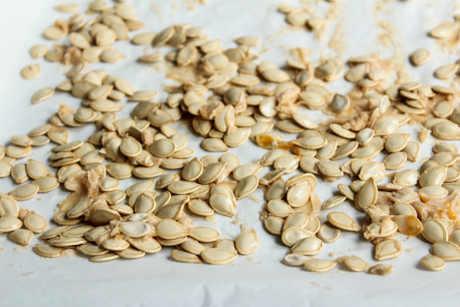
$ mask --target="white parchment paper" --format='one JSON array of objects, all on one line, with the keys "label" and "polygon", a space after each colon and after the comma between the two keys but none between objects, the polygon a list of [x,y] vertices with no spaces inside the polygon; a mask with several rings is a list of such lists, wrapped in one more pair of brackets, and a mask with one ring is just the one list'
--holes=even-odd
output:
[{"label": "white parchment paper", "polygon": [[[79,255],[56,259],[41,258],[30,249],[13,244],[4,233],[0,235],[0,306],[247,306],[456,306],[460,305],[459,263],[449,262],[443,272],[429,272],[420,267],[419,260],[429,252],[430,245],[418,238],[399,236],[405,251],[399,259],[384,261],[395,266],[395,272],[387,277],[342,271],[339,267],[326,274],[313,274],[300,268],[287,267],[280,262],[288,250],[279,238],[267,233],[259,220],[259,212],[263,204],[263,192],[259,190],[254,193],[260,202],[246,198],[238,202],[238,223],[219,215],[212,224],[196,217],[195,225],[208,225],[219,230],[225,238],[236,238],[242,224],[257,231],[260,241],[259,250],[249,257],[239,256],[235,262],[227,266],[195,265],[173,262],[170,257],[171,247],[135,261],[121,260],[100,264],[90,263],[87,258]],[[398,54],[414,81],[433,84],[449,84],[433,78],[434,68],[457,60],[457,52],[444,52],[428,34],[429,29],[441,22],[451,20],[459,1],[443,0],[382,1],[364,0],[345,0],[333,5],[323,1],[286,1],[293,5],[310,5],[317,16],[336,16],[327,21],[327,29],[319,41],[312,32],[290,28],[276,9],[278,1],[258,0],[208,0],[204,6],[196,1],[128,0],[147,27],[130,33],[149,31],[158,32],[172,24],[189,22],[202,27],[211,39],[220,37],[223,48],[235,47],[233,39],[243,35],[258,35],[263,43],[253,51],[261,54],[260,59],[282,66],[289,57],[289,48],[306,47],[312,49],[312,61],[317,63],[321,56],[339,55],[343,58],[376,52],[387,58]],[[7,145],[11,134],[27,134],[31,129],[46,122],[58,108],[58,102],[63,102],[77,109],[81,101],[65,93],[57,93],[50,99],[35,105],[31,105],[31,96],[37,89],[47,86],[54,87],[66,78],[62,74],[69,68],[40,59],[32,59],[28,50],[34,44],[43,43],[51,47],[53,42],[45,39],[41,33],[56,20],[68,18],[69,14],[59,13],[51,8],[66,2],[54,0],[1,0],[0,6],[0,144]],[[125,60],[116,64],[92,63],[90,69],[103,68],[110,74],[127,78],[137,90],[152,89],[160,93],[155,101],[164,102],[166,97],[161,84],[173,84],[164,78],[165,66],[161,64],[152,67],[135,62],[146,50],[154,51],[151,46],[136,46],[125,41],[115,42],[115,48],[127,55]],[[375,263],[372,244],[355,234],[342,232],[340,241],[326,245],[319,257],[329,259],[355,254],[369,263]],[[69,193],[62,188],[47,194],[39,194],[31,200],[19,203],[24,208],[35,211],[51,221],[54,207]],[[241,147],[229,149],[246,164],[261,157],[266,151],[248,142]],[[409,53],[422,46],[432,51],[432,60],[422,67],[412,68],[407,59]],[[350,183],[350,178],[342,178],[334,183],[324,183],[321,179],[316,190],[323,202],[332,195],[338,183]],[[177,123],[173,126],[189,136],[189,145],[199,157],[208,154],[198,147],[201,139],[190,132],[187,126]],[[20,68],[32,63],[40,63],[42,74],[34,80],[23,80],[19,74]],[[81,128],[68,128],[72,140],[84,140],[95,131],[91,124]],[[364,216],[346,202],[331,210],[346,212],[361,222]],[[40,148],[34,148],[32,158],[45,162],[53,143]],[[345,93],[352,87],[342,80],[328,84],[329,91]],[[0,179],[0,191],[7,193],[16,186],[10,178]],[[429,157],[435,140],[431,138],[422,148],[421,159]],[[128,116],[135,104],[128,102],[118,117]],[[300,110],[316,120],[325,119],[323,115],[304,109]],[[139,179],[121,181],[121,186],[124,190]],[[81,13],[89,0],[77,0]],[[420,163],[407,162],[407,167],[418,169]],[[412,133],[415,140],[418,127],[404,129]],[[40,241],[35,237],[30,246]],[[329,211],[321,212],[323,219]],[[160,48],[164,55],[168,48]],[[286,135],[291,140],[295,135]]]}]

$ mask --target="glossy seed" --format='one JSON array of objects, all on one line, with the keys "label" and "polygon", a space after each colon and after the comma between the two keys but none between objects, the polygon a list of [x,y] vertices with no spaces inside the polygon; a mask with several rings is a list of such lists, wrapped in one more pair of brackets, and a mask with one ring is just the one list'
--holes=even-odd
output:
[{"label": "glossy seed", "polygon": [[334,268],[337,264],[337,262],[328,260],[318,259],[312,259],[307,261],[306,261],[304,265],[305,269],[306,269],[313,272],[325,272],[329,271]]},{"label": "glossy seed", "polygon": [[206,262],[210,264],[219,265],[224,265],[230,263],[235,260],[237,256],[237,252],[232,252],[224,249],[218,248],[208,248],[203,251],[201,255],[202,259]]},{"label": "glossy seed", "polygon": [[425,220],[423,224],[423,229],[422,233],[423,237],[431,243],[435,243],[441,241],[447,241],[448,239],[448,232],[446,228],[443,223],[436,219],[431,218],[426,220]]},{"label": "glossy seed", "polygon": [[344,213],[338,212],[332,212],[327,215],[327,217],[328,221],[334,226],[340,229],[357,232],[362,228],[357,224],[357,222],[350,217]]},{"label": "glossy seed", "polygon": [[457,245],[449,241],[439,241],[435,243],[434,243],[432,247],[432,253],[436,256],[440,257],[441,259],[449,261],[456,260],[460,259],[460,247]]},{"label": "glossy seed", "polygon": [[427,255],[421,259],[421,264],[427,269],[433,271],[440,271],[444,269],[446,264],[445,265],[445,261],[442,258],[435,256],[428,254],[430,255]]}]

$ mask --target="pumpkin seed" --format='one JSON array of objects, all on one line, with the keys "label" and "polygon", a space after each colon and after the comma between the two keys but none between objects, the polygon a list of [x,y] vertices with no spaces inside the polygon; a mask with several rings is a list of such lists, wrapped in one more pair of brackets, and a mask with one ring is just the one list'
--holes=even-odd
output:
[{"label": "pumpkin seed", "polygon": [[307,256],[317,255],[318,254],[322,251],[323,247],[323,242],[319,239],[315,237],[307,237],[298,242],[291,248],[290,253],[297,254],[299,254]]},{"label": "pumpkin seed", "polygon": [[416,185],[420,176],[418,172],[414,170],[409,169],[397,173],[393,179],[393,183],[399,185],[408,187]]},{"label": "pumpkin seed", "polygon": [[59,187],[59,183],[56,177],[52,176],[45,176],[37,179],[32,182],[38,186],[38,193],[45,193],[54,190]]},{"label": "pumpkin seed", "polygon": [[38,191],[39,187],[34,183],[27,183],[25,184],[20,186],[11,191],[9,194],[11,196],[16,200],[20,200],[21,201],[30,199],[34,196],[35,196]]},{"label": "pumpkin seed", "polygon": [[371,274],[377,275],[386,276],[390,275],[394,270],[394,266],[387,264],[378,264],[369,268],[368,273]]},{"label": "pumpkin seed", "polygon": [[6,147],[5,152],[6,156],[10,157],[11,158],[22,158],[28,156],[31,152],[31,146],[26,146],[26,147],[14,145],[10,145]]},{"label": "pumpkin seed", "polygon": [[306,269],[313,272],[325,272],[329,271],[334,268],[337,264],[337,262],[328,260],[316,259],[312,259],[307,261],[304,263],[305,270]]},{"label": "pumpkin seed", "polygon": [[322,210],[326,210],[334,207],[337,206],[342,203],[347,199],[345,198],[347,197],[338,195],[330,198],[323,203]]},{"label": "pumpkin seed", "polygon": [[25,66],[21,71],[21,76],[25,79],[32,79],[36,77],[40,74],[41,69],[39,65],[37,64],[30,64],[32,65]]},{"label": "pumpkin seed", "polygon": [[308,237],[312,237],[314,234],[308,230],[302,228],[296,227],[290,227],[283,232],[281,238],[283,242],[286,246],[291,247],[295,245],[295,244],[303,239]]},{"label": "pumpkin seed", "polygon": [[360,231],[361,227],[357,224],[357,222],[350,217],[344,213],[338,212],[332,212],[327,215],[327,217],[328,221],[334,226],[340,229],[357,232]]},{"label": "pumpkin seed", "polygon": [[15,243],[20,245],[27,246],[33,238],[33,232],[27,229],[17,229],[9,233],[8,238]]},{"label": "pumpkin seed", "polygon": [[374,180],[371,176],[371,178],[367,179],[365,183],[362,185],[355,198],[355,204],[358,209],[362,211],[365,211],[367,207],[373,205],[377,202],[378,196],[378,190]]},{"label": "pumpkin seed", "polygon": [[20,228],[21,228],[22,224],[23,224],[22,221],[15,217],[9,216],[4,216],[0,218],[0,231],[3,232],[11,232]]},{"label": "pumpkin seed", "polygon": [[340,229],[334,227],[328,223],[323,223],[320,227],[320,228],[317,235],[323,241],[327,243],[331,243],[336,241],[339,239],[340,235]]},{"label": "pumpkin seed", "polygon": [[447,241],[448,239],[448,233],[446,228],[443,223],[436,219],[428,219],[424,221],[423,226],[423,230],[422,234],[430,243],[434,243],[442,241]]},{"label": "pumpkin seed", "polygon": [[449,261],[456,260],[460,259],[460,247],[457,245],[451,242],[447,241],[439,241],[435,243],[434,243],[432,247],[432,253],[442,259],[445,260]]},{"label": "pumpkin seed", "polygon": [[224,249],[218,248],[209,248],[204,250],[201,254],[202,259],[206,262],[210,264],[219,265],[224,265],[230,263],[235,260],[237,256],[237,252],[232,252]]},{"label": "pumpkin seed", "polygon": [[305,262],[312,259],[311,257],[297,254],[288,254],[284,257],[283,262],[286,264],[290,266],[303,266]]},{"label": "pumpkin seed", "polygon": [[391,239],[380,242],[376,245],[375,256],[375,257],[378,261],[396,258],[398,258],[402,253],[403,248],[401,243],[397,240]]},{"label": "pumpkin seed", "polygon": [[14,165],[11,170],[11,175],[17,184],[21,184],[29,180],[29,175],[28,177],[27,171],[26,164],[22,163],[18,163]]},{"label": "pumpkin seed", "polygon": [[32,99],[32,103],[36,103],[41,102],[51,97],[54,93],[54,89],[53,89],[50,87],[46,87],[36,91],[33,95]]},{"label": "pumpkin seed", "polygon": [[445,266],[445,262],[442,258],[435,256],[429,254],[421,259],[421,264],[426,268],[429,270],[434,271],[439,271],[443,270]]},{"label": "pumpkin seed", "polygon": [[211,152],[228,151],[228,147],[227,146],[221,139],[211,138],[205,138],[201,143],[201,147],[205,150]]},{"label": "pumpkin seed", "polygon": [[35,244],[34,248],[37,254],[43,257],[52,258],[56,258],[61,256],[61,254],[64,250],[63,248],[55,247],[49,244]]},{"label": "pumpkin seed", "polygon": [[421,48],[423,49],[418,49],[413,52],[410,57],[412,64],[416,65],[414,66],[419,66],[424,64],[429,61],[430,57],[430,52],[426,49],[425,49]]}]

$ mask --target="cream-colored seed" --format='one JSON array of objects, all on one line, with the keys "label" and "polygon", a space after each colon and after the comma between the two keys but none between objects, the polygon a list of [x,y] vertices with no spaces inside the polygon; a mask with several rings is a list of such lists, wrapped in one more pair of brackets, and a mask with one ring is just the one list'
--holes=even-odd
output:
[{"label": "cream-colored seed", "polygon": [[307,261],[306,261],[304,265],[305,269],[306,269],[313,272],[325,272],[329,271],[334,268],[337,264],[337,262],[328,260],[318,259],[312,259]]},{"label": "cream-colored seed", "polygon": [[327,217],[329,222],[334,226],[340,229],[357,232],[362,228],[357,224],[357,222],[350,217],[344,213],[338,212],[330,212]]},{"label": "cream-colored seed", "polygon": [[368,265],[365,261],[358,257],[353,255],[354,256],[347,257],[344,261],[344,263],[349,270],[356,272],[362,272],[367,270],[369,266]]},{"label": "cream-colored seed", "polygon": [[431,255],[427,255],[421,259],[421,264],[426,268],[429,270],[434,271],[439,271],[443,270],[445,266],[445,262],[442,258],[435,256]]}]

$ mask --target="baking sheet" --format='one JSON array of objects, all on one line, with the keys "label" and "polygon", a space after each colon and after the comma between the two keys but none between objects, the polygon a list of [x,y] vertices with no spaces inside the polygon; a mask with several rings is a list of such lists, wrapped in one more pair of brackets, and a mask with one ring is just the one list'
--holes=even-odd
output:
[{"label": "baking sheet", "polygon": [[[262,201],[256,202],[248,198],[239,201],[236,221],[219,215],[210,223],[198,218],[194,219],[195,225],[206,225],[218,229],[225,238],[236,238],[242,225],[248,229],[255,228],[261,243],[256,253],[248,257],[240,256],[230,265],[220,266],[184,264],[171,261],[171,247],[135,261],[121,260],[99,264],[90,263],[87,258],[79,255],[56,259],[38,257],[30,248],[19,247],[8,240],[6,234],[0,235],[0,306],[87,306],[91,304],[102,306],[343,306],[384,306],[426,306],[430,305],[457,306],[460,294],[458,283],[459,262],[449,262],[443,272],[427,272],[420,266],[419,260],[428,253],[430,245],[417,238],[412,239],[399,235],[405,250],[399,259],[384,261],[395,266],[395,272],[387,277],[343,271],[338,267],[326,274],[314,274],[298,268],[284,266],[281,261],[288,250],[278,237],[268,234],[258,219],[263,203],[263,191],[257,190],[253,195]],[[261,60],[268,60],[281,67],[289,56],[289,48],[306,47],[312,50],[312,59],[315,63],[323,56],[338,54],[345,59],[351,56],[376,52],[386,57],[397,55],[416,81],[433,84],[449,84],[431,77],[437,66],[457,61],[457,48],[445,53],[435,41],[427,36],[429,29],[441,22],[451,20],[458,1],[435,0],[391,1],[345,0],[333,5],[323,1],[285,1],[293,5],[310,5],[317,15],[334,17],[327,22],[327,29],[319,40],[314,33],[287,26],[283,15],[275,10],[279,1],[255,0],[210,0],[204,5],[196,1],[159,1],[138,0],[128,2],[147,26],[130,34],[146,31],[157,32],[172,24],[189,22],[203,28],[210,38],[220,38],[224,48],[234,47],[233,38],[244,35],[258,35],[263,42],[254,52],[261,52]],[[58,102],[63,102],[77,109],[81,101],[65,93],[57,93],[50,99],[31,106],[31,95],[44,85],[54,87],[65,78],[62,74],[69,68],[39,59],[32,59],[27,50],[34,44],[43,43],[50,47],[54,44],[42,36],[43,31],[56,19],[65,19],[69,14],[56,12],[52,7],[66,2],[53,0],[17,0],[0,2],[0,68],[0,144],[6,145],[12,134],[25,134],[33,128],[44,123],[58,108]],[[166,95],[162,90],[162,84],[173,84],[164,78],[165,65],[150,66],[136,62],[136,58],[147,50],[154,51],[150,46],[136,46],[122,40],[114,46],[128,56],[125,60],[116,64],[91,63],[90,69],[103,68],[113,75],[128,78],[137,90],[153,89],[161,93],[154,101],[165,101]],[[355,234],[342,232],[340,241],[326,245],[319,257],[328,259],[355,254],[372,264],[373,246]],[[57,202],[69,194],[63,188],[47,194],[39,194],[31,200],[19,203],[24,208],[35,211],[51,221]],[[262,157],[266,151],[248,142],[239,148],[232,148],[229,152],[238,155],[244,164]],[[432,51],[432,60],[421,68],[410,67],[407,56],[410,52],[422,46]],[[324,183],[321,179],[316,190],[323,202],[332,195],[338,183],[351,183],[347,177],[332,183]],[[19,74],[20,68],[32,63],[40,63],[42,74],[34,80],[23,80]],[[178,123],[174,126],[189,136],[189,145],[199,157],[208,154],[198,147],[201,139],[190,133],[187,126]],[[90,125],[80,128],[68,128],[72,140],[85,140],[95,129]],[[363,216],[348,202],[321,214],[324,218],[329,211],[342,211],[362,221]],[[34,148],[32,158],[45,162],[53,145],[49,144],[40,148]],[[344,93],[350,89],[350,85],[342,80],[327,84],[330,91]],[[0,192],[8,192],[15,186],[10,178],[0,179]],[[429,156],[435,139],[422,146],[421,159]],[[324,115],[302,109],[302,113],[316,119],[325,119]],[[128,102],[118,118],[127,116],[135,104]],[[124,190],[138,179],[120,181]],[[420,163],[407,162],[406,167],[418,169]],[[78,1],[81,12],[87,5],[87,0]],[[411,126],[404,130],[416,133],[419,128]],[[30,246],[39,242],[36,235]],[[160,53],[165,54],[168,48],[161,48]],[[385,156],[381,155],[376,159],[382,161]]]}]

